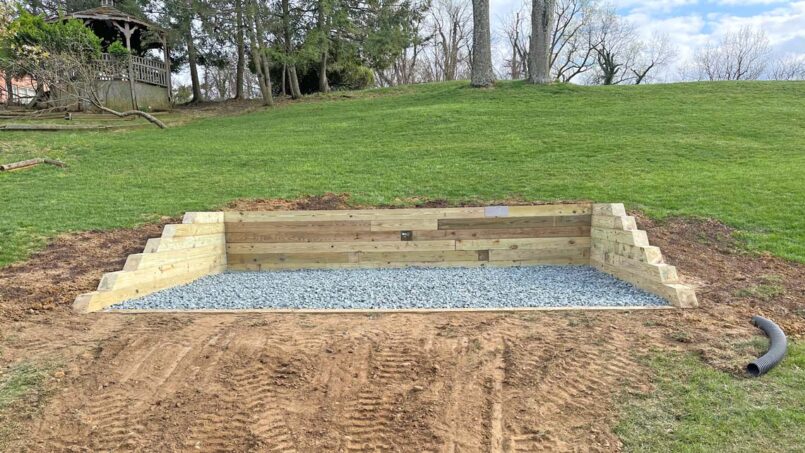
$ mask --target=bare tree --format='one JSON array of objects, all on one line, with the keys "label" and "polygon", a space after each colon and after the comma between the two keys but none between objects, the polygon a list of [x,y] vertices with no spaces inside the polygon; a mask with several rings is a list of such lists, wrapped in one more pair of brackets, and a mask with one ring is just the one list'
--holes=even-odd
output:
[{"label": "bare tree", "polygon": [[471,85],[474,87],[487,87],[493,84],[495,79],[492,66],[491,45],[491,36],[489,14],[489,0],[473,0],[473,39],[471,59]]},{"label": "bare tree", "polygon": [[471,25],[471,13],[467,3],[459,0],[437,0],[431,9],[429,18],[433,45],[432,61],[434,66],[434,80],[456,80],[460,74],[462,67],[467,64],[469,60]]},{"label": "bare tree", "polygon": [[631,67],[628,68],[633,75],[632,82],[635,84],[640,84],[650,80],[652,73],[658,69],[667,65],[677,54],[676,48],[672,45],[666,35],[655,33],[649,41],[638,43],[636,48],[637,54]]},{"label": "bare tree", "polygon": [[530,41],[528,62],[529,78],[529,82],[536,84],[546,84],[551,82],[550,66],[551,60],[551,50],[552,32],[554,28],[554,22],[555,0],[533,0],[531,15],[531,23],[532,31]]},{"label": "bare tree", "polygon": [[805,79],[805,56],[799,55],[788,55],[777,58],[772,64],[769,76],[770,79],[779,81],[786,80],[801,80]]},{"label": "bare tree", "polygon": [[592,69],[595,63],[594,50],[598,43],[594,41],[596,36],[593,32],[594,19],[599,13],[601,8],[595,0],[556,0],[555,22],[551,44],[551,68],[555,79],[564,82],[569,82],[576,77]]},{"label": "bare tree", "polygon": [[511,57],[504,61],[510,75],[511,79],[516,80],[522,78],[527,72],[528,38],[529,34],[529,30],[526,18],[529,14],[526,10],[527,5],[523,4],[518,10],[513,12],[503,20],[503,34],[511,49]]},{"label": "bare tree", "polygon": [[[593,33],[596,24],[594,20],[601,10],[597,0],[555,0],[554,19],[551,27],[550,48],[550,63],[552,79],[563,82],[568,82],[592,69],[595,65],[595,48],[597,43],[593,40],[599,35]],[[503,25],[503,34],[512,49],[512,57],[505,60],[506,68],[510,71],[516,71],[518,75],[527,73],[526,63],[528,59],[528,38],[531,33],[530,22],[522,19],[530,16],[532,8],[529,2],[525,2],[517,11],[502,21]],[[512,63],[515,59],[523,64],[522,70],[512,69]]]},{"label": "bare tree", "polygon": [[593,82],[608,85],[624,83],[633,76],[629,70],[633,64],[639,50],[634,29],[629,23],[623,20],[612,10],[601,12],[598,16],[593,34],[592,45],[596,60],[595,76]]},{"label": "bare tree", "polygon": [[745,25],[737,31],[727,33],[716,42],[709,42],[696,52],[693,63],[694,70],[697,78],[701,80],[754,80],[759,78],[767,68],[770,54],[769,42],[764,32]]}]

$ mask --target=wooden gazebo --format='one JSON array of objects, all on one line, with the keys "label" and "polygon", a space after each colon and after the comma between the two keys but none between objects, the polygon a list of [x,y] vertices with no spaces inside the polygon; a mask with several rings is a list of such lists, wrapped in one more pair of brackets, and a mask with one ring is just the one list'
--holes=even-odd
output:
[{"label": "wooden gazebo", "polygon": [[[52,20],[65,19],[80,19],[102,40],[103,58],[111,58],[106,50],[114,41],[121,41],[131,53],[128,66],[128,74],[114,75],[109,81],[107,75],[102,76],[108,86],[104,91],[107,97],[106,104],[112,108],[125,109],[132,108],[136,109],[163,110],[169,109],[171,105],[171,70],[166,31],[156,25],[121,11],[115,8],[114,0],[100,0],[100,7],[71,13]],[[161,48],[162,60],[150,56],[149,51]]]}]

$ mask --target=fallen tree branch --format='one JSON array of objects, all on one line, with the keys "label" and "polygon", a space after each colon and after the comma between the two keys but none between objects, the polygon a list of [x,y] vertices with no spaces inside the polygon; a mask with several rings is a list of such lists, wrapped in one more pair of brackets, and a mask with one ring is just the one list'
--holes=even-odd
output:
[{"label": "fallen tree branch", "polygon": [[60,167],[66,167],[67,165],[63,162],[57,160],[45,158],[36,158],[12,163],[0,165],[0,171],[8,171],[22,169],[38,165],[44,163]]},{"label": "fallen tree branch", "polygon": [[99,104],[94,105],[101,110],[119,117],[139,116],[154,124],[162,129],[166,129],[167,127],[164,123],[152,115],[141,111],[135,110],[120,112],[116,111],[104,106]]}]

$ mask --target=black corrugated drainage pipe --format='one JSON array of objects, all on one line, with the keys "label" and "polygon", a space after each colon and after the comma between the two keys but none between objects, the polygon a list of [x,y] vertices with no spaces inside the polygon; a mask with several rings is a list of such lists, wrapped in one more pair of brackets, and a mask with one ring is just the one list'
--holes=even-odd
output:
[{"label": "black corrugated drainage pipe", "polygon": [[766,373],[780,362],[786,353],[787,347],[787,340],[785,335],[780,327],[770,320],[759,316],[752,317],[752,324],[764,331],[770,340],[770,346],[767,352],[762,356],[747,365],[746,369],[748,373],[754,377],[757,377]]}]

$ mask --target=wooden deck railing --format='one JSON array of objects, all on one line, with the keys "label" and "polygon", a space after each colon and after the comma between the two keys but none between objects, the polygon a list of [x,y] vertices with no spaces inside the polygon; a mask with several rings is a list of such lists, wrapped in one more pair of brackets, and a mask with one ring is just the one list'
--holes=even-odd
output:
[{"label": "wooden deck railing", "polygon": [[[135,81],[158,86],[167,87],[169,75],[165,68],[164,62],[153,58],[135,56],[131,56],[132,62],[132,70]],[[128,80],[129,76],[125,69],[118,74],[111,74],[106,70],[100,69],[98,77],[101,80]],[[105,63],[113,58],[110,54],[102,54],[102,59]]]}]

